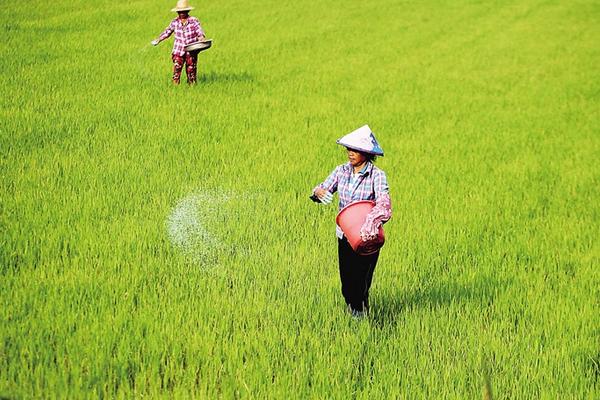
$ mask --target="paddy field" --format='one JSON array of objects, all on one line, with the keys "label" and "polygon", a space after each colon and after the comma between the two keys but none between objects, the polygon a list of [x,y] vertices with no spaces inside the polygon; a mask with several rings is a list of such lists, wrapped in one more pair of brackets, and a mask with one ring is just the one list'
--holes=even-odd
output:
[{"label": "paddy field", "polygon": [[[170,85],[172,39],[153,48],[150,43],[170,22],[174,0],[20,2],[7,0],[0,7],[0,149],[0,398],[34,398],[451,399],[483,398],[487,380],[494,399],[598,399],[600,368],[600,3],[593,1],[260,1],[191,2],[214,47],[199,56],[199,83],[194,87]],[[372,315],[359,321],[346,314],[340,292],[334,226],[336,206],[321,207],[308,200],[312,188],[346,158],[334,140],[364,124],[370,125],[387,154],[376,163],[388,174],[393,210],[371,291]]]}]

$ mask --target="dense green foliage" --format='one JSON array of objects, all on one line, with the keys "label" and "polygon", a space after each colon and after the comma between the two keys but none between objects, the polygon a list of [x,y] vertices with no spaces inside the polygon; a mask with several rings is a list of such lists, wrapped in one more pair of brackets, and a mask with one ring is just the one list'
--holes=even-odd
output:
[{"label": "dense green foliage", "polygon": [[[486,364],[495,398],[594,398],[599,392],[600,118],[600,4],[592,1],[234,1],[197,3],[195,12],[215,46],[200,56],[198,86],[171,86],[170,41],[154,49],[149,43],[169,23],[175,1],[59,1],[26,3],[10,0],[2,4],[0,162],[0,397],[185,397],[208,398],[481,398]],[[346,158],[334,139],[368,122],[387,154],[377,162],[390,180],[394,213],[372,287],[372,316],[357,321],[345,314],[339,287],[334,222],[336,206],[320,207],[308,201],[310,189]]]}]

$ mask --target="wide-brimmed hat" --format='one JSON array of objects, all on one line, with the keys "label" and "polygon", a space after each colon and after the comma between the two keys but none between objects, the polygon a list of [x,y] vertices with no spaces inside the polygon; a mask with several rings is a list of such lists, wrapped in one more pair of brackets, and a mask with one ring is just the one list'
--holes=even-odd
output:
[{"label": "wide-brimmed hat", "polygon": [[176,7],[171,10],[171,11],[175,12],[184,11],[189,11],[195,8],[191,6],[190,6],[188,0],[178,0],[177,3]]},{"label": "wide-brimmed hat", "polygon": [[383,156],[384,154],[373,133],[367,124],[361,127],[337,140],[336,143],[337,143],[350,149],[362,152],[379,156]]}]

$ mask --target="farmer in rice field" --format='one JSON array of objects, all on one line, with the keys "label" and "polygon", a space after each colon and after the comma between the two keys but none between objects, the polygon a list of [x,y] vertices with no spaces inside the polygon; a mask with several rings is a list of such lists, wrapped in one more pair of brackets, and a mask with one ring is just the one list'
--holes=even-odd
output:
[{"label": "farmer in rice field", "polygon": [[[360,231],[360,237],[364,242],[377,238],[380,226],[391,218],[391,204],[387,179],[385,173],[373,164],[377,156],[383,156],[383,152],[370,128],[366,125],[341,138],[336,142],[346,148],[349,162],[338,166],[323,182],[313,189],[311,200],[329,205],[333,197],[333,193],[339,192],[339,210],[352,203],[363,200],[374,200],[376,204],[369,213]],[[340,227],[336,225],[336,233],[338,240],[338,246],[339,268],[342,293],[351,314],[357,317],[362,317],[366,315],[369,309],[369,291],[379,254],[379,250],[369,255],[360,255],[354,251]]]},{"label": "farmer in rice field", "polygon": [[186,71],[188,84],[196,84],[196,78],[198,52],[186,52],[184,47],[194,42],[201,41],[206,37],[198,19],[189,15],[189,11],[195,8],[189,5],[189,0],[178,0],[176,7],[171,10],[177,12],[178,16],[174,19],[159,37],[150,43],[155,46],[175,33],[174,45],[172,52],[172,60],[174,65],[173,80],[174,84],[179,84],[182,71],[184,64],[186,65]]}]

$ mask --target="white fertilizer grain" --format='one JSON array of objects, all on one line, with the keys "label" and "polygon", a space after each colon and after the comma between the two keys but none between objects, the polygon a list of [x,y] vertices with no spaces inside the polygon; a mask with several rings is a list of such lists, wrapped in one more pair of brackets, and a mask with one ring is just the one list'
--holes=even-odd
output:
[{"label": "white fertilizer grain", "polygon": [[196,192],[184,198],[177,203],[168,217],[166,223],[168,236],[174,246],[180,249],[192,262],[207,266],[214,264],[216,253],[223,245],[222,241],[209,231],[211,225],[215,220],[217,215],[222,214],[221,205],[230,199],[230,195],[223,192],[212,191],[210,192]]}]

